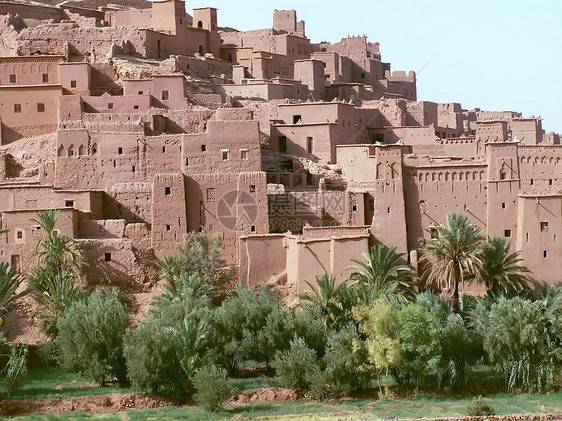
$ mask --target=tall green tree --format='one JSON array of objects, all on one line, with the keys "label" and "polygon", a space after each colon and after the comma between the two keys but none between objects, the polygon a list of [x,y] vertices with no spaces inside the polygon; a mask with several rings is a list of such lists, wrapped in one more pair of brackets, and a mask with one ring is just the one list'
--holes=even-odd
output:
[{"label": "tall green tree", "polygon": [[409,302],[414,301],[415,295],[415,276],[411,267],[403,263],[406,259],[406,253],[400,254],[396,253],[396,247],[388,248],[381,244],[369,248],[368,253],[362,253],[366,261],[352,260],[356,265],[350,267],[353,271],[350,277],[352,287],[358,288],[361,296],[365,304],[369,304],[381,296],[386,296],[390,301]]},{"label": "tall green tree", "polygon": [[484,249],[482,267],[480,273],[480,279],[487,289],[487,293],[489,297],[497,298],[500,296],[515,296],[523,292],[530,292],[529,284],[530,280],[527,275],[531,272],[521,264],[523,260],[520,256],[520,252],[509,253],[511,244],[506,242],[505,238],[496,236],[492,236],[487,239],[489,246]]},{"label": "tall green tree", "polygon": [[8,312],[15,300],[22,297],[28,293],[27,289],[17,292],[21,284],[21,277],[14,266],[10,266],[6,263],[4,263],[0,265],[0,316]]},{"label": "tall green tree", "polygon": [[345,281],[336,286],[336,276],[329,274],[316,275],[316,284],[305,281],[310,289],[301,295],[301,304],[308,305],[318,308],[322,317],[323,322],[326,329],[339,328],[344,326],[350,319],[353,306],[357,304],[357,296],[350,291]]},{"label": "tall green tree", "polygon": [[453,311],[458,314],[459,308],[459,284],[465,281],[470,281],[479,276],[483,262],[486,245],[480,233],[480,228],[471,224],[467,216],[461,213],[448,214],[446,224],[437,226],[437,237],[425,240],[422,261],[426,264],[423,277],[427,285],[433,285],[446,286],[454,290],[452,303]]},{"label": "tall green tree", "polygon": [[73,303],[86,295],[86,291],[76,283],[81,255],[76,241],[58,232],[55,228],[56,223],[60,215],[60,210],[48,210],[38,213],[38,219],[32,219],[33,222],[39,225],[45,234],[37,243],[35,252],[38,257],[38,266],[31,270],[27,278],[30,285],[30,293],[41,306],[38,316],[43,329],[50,334],[57,334],[57,321]]}]

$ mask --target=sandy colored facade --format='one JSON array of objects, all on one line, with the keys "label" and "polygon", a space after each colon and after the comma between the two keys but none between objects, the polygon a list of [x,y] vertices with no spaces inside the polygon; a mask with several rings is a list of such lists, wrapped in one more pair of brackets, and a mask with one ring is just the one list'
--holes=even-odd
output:
[{"label": "sandy colored facade", "polygon": [[525,118],[518,112],[467,110],[457,103],[441,104],[418,100],[414,72],[391,71],[391,65],[382,61],[378,43],[369,43],[366,37],[348,37],[336,44],[312,44],[295,11],[275,10],[272,28],[245,32],[219,27],[217,8],[196,9],[190,17],[182,0],[165,0],[148,8],[96,10],[26,6],[16,12],[12,3],[0,1],[0,124],[0,226],[11,231],[0,236],[0,261],[10,262],[24,272],[35,266],[34,246],[42,234],[32,220],[41,209],[60,209],[62,213],[57,229],[76,240],[85,257],[84,278],[93,285],[117,284],[142,291],[150,285],[154,259],[174,253],[185,232],[204,230],[223,239],[227,261],[238,266],[241,283],[253,287],[266,280],[300,294],[318,273],[334,273],[339,281],[349,276],[349,265],[373,244],[381,243],[407,254],[412,265],[418,264],[419,237],[425,237],[452,212],[465,212],[484,234],[505,236],[521,254],[536,281],[562,285],[562,148],[559,134],[543,132],[540,118]]}]

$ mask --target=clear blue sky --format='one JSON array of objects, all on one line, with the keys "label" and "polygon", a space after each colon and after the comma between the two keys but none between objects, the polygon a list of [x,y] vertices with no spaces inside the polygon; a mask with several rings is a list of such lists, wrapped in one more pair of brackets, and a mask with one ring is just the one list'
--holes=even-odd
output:
[{"label": "clear blue sky", "polygon": [[314,44],[323,41],[336,42],[348,35],[367,35],[370,42],[379,42],[383,61],[392,63],[392,70],[415,70],[418,74],[418,99],[439,102],[460,102],[465,109],[480,108],[486,110],[512,110],[522,112],[525,117],[542,116],[544,130],[562,133],[562,85],[559,75],[562,71],[562,0],[387,0],[383,1],[283,0],[238,1],[228,0],[187,0],[186,5],[189,13],[196,7],[215,7],[219,9],[219,26],[228,26],[241,30],[271,28],[274,9],[296,9],[298,18],[306,21],[307,36]]}]

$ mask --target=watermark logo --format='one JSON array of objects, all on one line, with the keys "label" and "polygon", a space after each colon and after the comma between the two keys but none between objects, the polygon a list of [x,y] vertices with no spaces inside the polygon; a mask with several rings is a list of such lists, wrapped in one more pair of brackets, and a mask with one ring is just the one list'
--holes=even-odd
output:
[{"label": "watermark logo", "polygon": [[258,216],[258,206],[254,196],[245,191],[237,190],[233,190],[224,194],[217,203],[216,210],[217,219],[227,230],[238,232],[246,230],[255,224]]}]

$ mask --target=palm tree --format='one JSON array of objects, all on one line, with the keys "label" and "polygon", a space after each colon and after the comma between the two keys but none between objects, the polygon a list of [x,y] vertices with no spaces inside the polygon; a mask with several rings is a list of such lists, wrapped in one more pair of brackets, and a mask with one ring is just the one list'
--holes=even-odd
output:
[{"label": "palm tree", "polygon": [[454,288],[452,307],[454,312],[458,314],[459,306],[459,283],[469,281],[478,277],[482,266],[486,244],[480,234],[480,228],[472,225],[468,217],[461,213],[448,214],[446,224],[437,226],[437,238],[426,239],[421,260],[427,264],[424,276],[426,284],[443,285]]},{"label": "palm tree", "polygon": [[415,296],[415,276],[411,267],[402,263],[406,258],[406,253],[396,254],[396,247],[388,248],[381,244],[370,248],[367,253],[362,254],[367,262],[352,260],[356,265],[349,268],[355,271],[350,275],[351,286],[358,288],[365,304],[369,304],[379,297],[383,295],[390,299],[391,301],[396,300],[404,302],[413,301]]},{"label": "palm tree", "polygon": [[0,264],[0,313],[7,313],[15,300],[27,294],[28,290],[26,289],[18,293],[17,290],[19,289],[21,282],[21,278],[14,266],[10,266],[6,263]]},{"label": "palm tree", "polygon": [[480,279],[486,287],[488,296],[496,298],[501,295],[511,296],[530,291],[528,275],[530,272],[525,266],[521,265],[522,259],[519,251],[513,253],[509,253],[511,244],[506,242],[505,238],[496,236],[492,236],[487,239],[489,246],[485,248],[483,256],[483,264],[480,273]]},{"label": "palm tree", "polygon": [[316,286],[309,282],[305,281],[310,290],[301,295],[301,300],[319,309],[326,329],[331,328],[336,328],[344,324],[350,318],[352,306],[358,302],[353,298],[345,281],[336,287],[336,276],[329,274],[316,275]]}]

